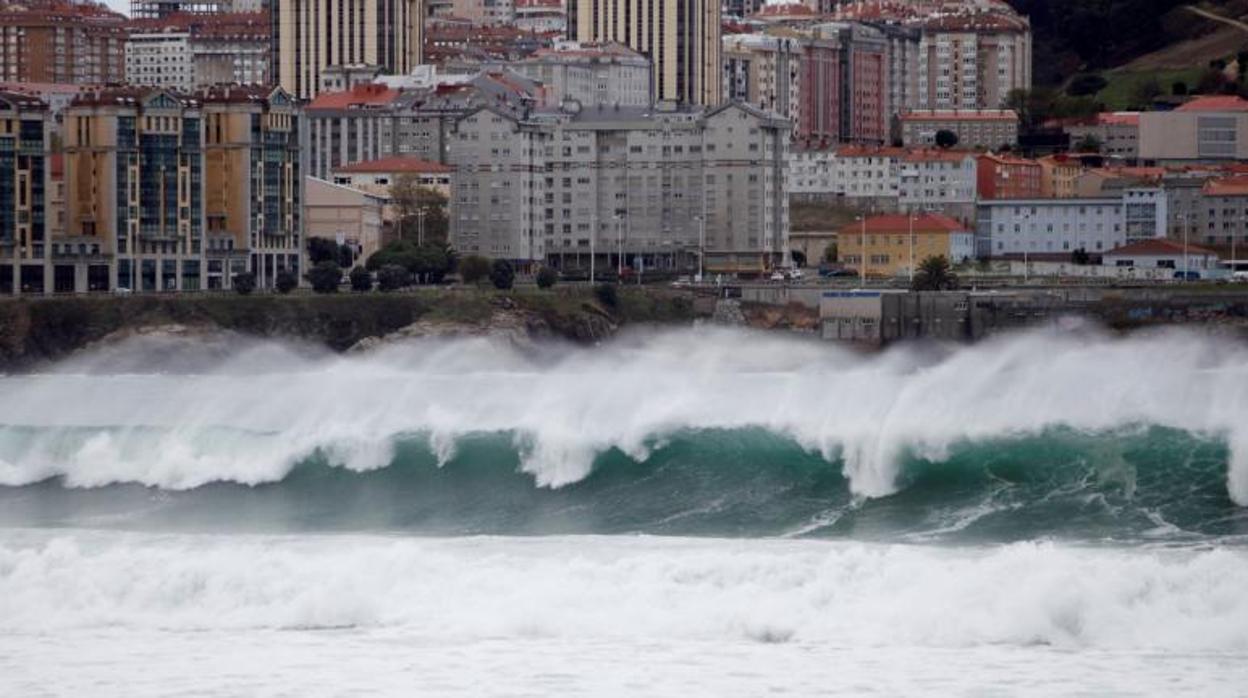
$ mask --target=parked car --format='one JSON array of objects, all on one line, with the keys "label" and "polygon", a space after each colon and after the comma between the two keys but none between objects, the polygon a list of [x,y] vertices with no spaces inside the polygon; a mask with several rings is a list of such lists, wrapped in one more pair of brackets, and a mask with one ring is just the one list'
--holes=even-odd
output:
[{"label": "parked car", "polygon": [[795,268],[789,271],[789,278],[793,280],[802,280],[804,277],[804,273],[800,268]]},{"label": "parked car", "polygon": [[1186,271],[1179,270],[1174,272],[1173,278],[1177,280],[1194,281],[1200,280],[1201,277],[1199,272],[1190,270]]},{"label": "parked car", "polygon": [[769,277],[771,281],[784,281],[786,278],[783,272],[777,270],[772,273]]}]

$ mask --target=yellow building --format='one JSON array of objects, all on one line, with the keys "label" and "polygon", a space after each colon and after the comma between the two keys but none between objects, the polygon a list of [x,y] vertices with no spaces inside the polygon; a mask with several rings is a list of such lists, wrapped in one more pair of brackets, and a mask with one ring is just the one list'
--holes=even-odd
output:
[{"label": "yellow building", "polygon": [[1073,198],[1077,196],[1079,177],[1084,171],[1081,161],[1063,154],[1043,157],[1037,160],[1041,168],[1041,196],[1047,198]]},{"label": "yellow building", "polygon": [[65,111],[64,143],[65,221],[63,237],[53,241],[54,290],[67,292],[124,289],[139,292],[230,289],[233,275],[250,270],[262,288],[272,287],[279,272],[301,273],[302,183],[298,109],[282,89],[234,85],[185,94],[157,88],[109,87],[80,94]]},{"label": "yellow building", "polygon": [[860,274],[862,261],[865,255],[867,276],[874,277],[908,276],[912,266],[917,267],[928,257],[944,255],[953,265],[974,257],[974,233],[954,219],[939,214],[890,214],[870,217],[840,229],[837,236],[839,261]]},{"label": "yellow building", "polygon": [[229,287],[233,275],[246,269],[253,273],[260,288],[273,288],[278,274],[284,271],[301,276],[303,180],[300,135],[301,113],[284,89],[254,85],[220,85],[196,94],[202,103],[203,122],[205,245],[208,288]]}]

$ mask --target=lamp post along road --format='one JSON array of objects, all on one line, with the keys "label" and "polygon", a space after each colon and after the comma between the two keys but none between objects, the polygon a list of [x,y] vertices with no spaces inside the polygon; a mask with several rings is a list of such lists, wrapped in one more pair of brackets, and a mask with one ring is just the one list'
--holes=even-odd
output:
[{"label": "lamp post along road", "polygon": [[860,269],[860,283],[862,287],[866,288],[866,274],[867,252],[866,219],[866,214],[860,216],[861,224],[861,246]]},{"label": "lamp post along road", "polygon": [[1190,219],[1184,227],[1183,250],[1183,281],[1186,282],[1189,280],[1189,235],[1191,224]]},{"label": "lamp post along road", "polygon": [[915,258],[914,256],[915,250],[914,216],[913,209],[909,213],[909,280],[913,286],[915,271]]},{"label": "lamp post along road", "polygon": [[591,212],[591,233],[589,241],[590,253],[590,264],[589,281],[591,285],[595,282],[595,241],[598,225],[596,213]]}]

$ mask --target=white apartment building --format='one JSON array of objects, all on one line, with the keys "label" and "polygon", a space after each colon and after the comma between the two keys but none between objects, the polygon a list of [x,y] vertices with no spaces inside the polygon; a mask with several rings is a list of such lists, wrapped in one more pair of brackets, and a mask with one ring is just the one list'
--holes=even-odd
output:
[{"label": "white apartment building", "polygon": [[546,100],[554,105],[568,100],[576,101],[583,107],[619,107],[645,106],[651,104],[651,63],[646,57],[620,44],[583,44],[575,42],[560,42],[550,49],[540,49],[522,61],[508,64],[506,68],[541,83],[547,91]]},{"label": "white apartment building", "polygon": [[126,82],[140,86],[164,87],[185,92],[193,90],[196,85],[195,67],[190,43],[191,33],[182,31],[163,31],[147,33],[133,33],[129,36],[125,49]]},{"label": "white apartment building", "polygon": [[1025,249],[1028,255],[1067,256],[1079,248],[1093,254],[1102,253],[1132,242],[1166,237],[1166,209],[1164,192],[1159,189],[1129,189],[1121,197],[997,200],[979,202],[977,209],[977,252],[982,257],[1022,256]]},{"label": "white apartment building", "polygon": [[975,154],[965,151],[918,150],[908,152],[902,157],[898,178],[898,204],[901,210],[937,212],[966,223],[974,218],[977,191],[977,168]]},{"label": "white apartment building", "polygon": [[458,169],[451,215],[452,240],[458,251],[514,260],[523,266],[543,263],[562,270],[587,269],[591,253],[602,271],[623,266],[646,269],[688,269],[696,265],[699,250],[704,249],[707,272],[761,273],[782,262],[787,253],[789,225],[786,162],[789,125],[783,120],[745,105],[731,104],[709,110],[592,109],[528,114],[483,108],[458,121],[450,146],[450,162]]}]

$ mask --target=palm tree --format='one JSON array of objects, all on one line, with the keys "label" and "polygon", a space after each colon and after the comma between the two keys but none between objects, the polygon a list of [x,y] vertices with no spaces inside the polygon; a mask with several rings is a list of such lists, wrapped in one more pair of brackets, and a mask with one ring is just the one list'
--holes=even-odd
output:
[{"label": "palm tree", "polygon": [[951,272],[948,259],[943,255],[929,256],[923,260],[916,271],[911,289],[920,291],[925,290],[934,291],[956,289],[958,286],[958,280],[956,275]]}]

